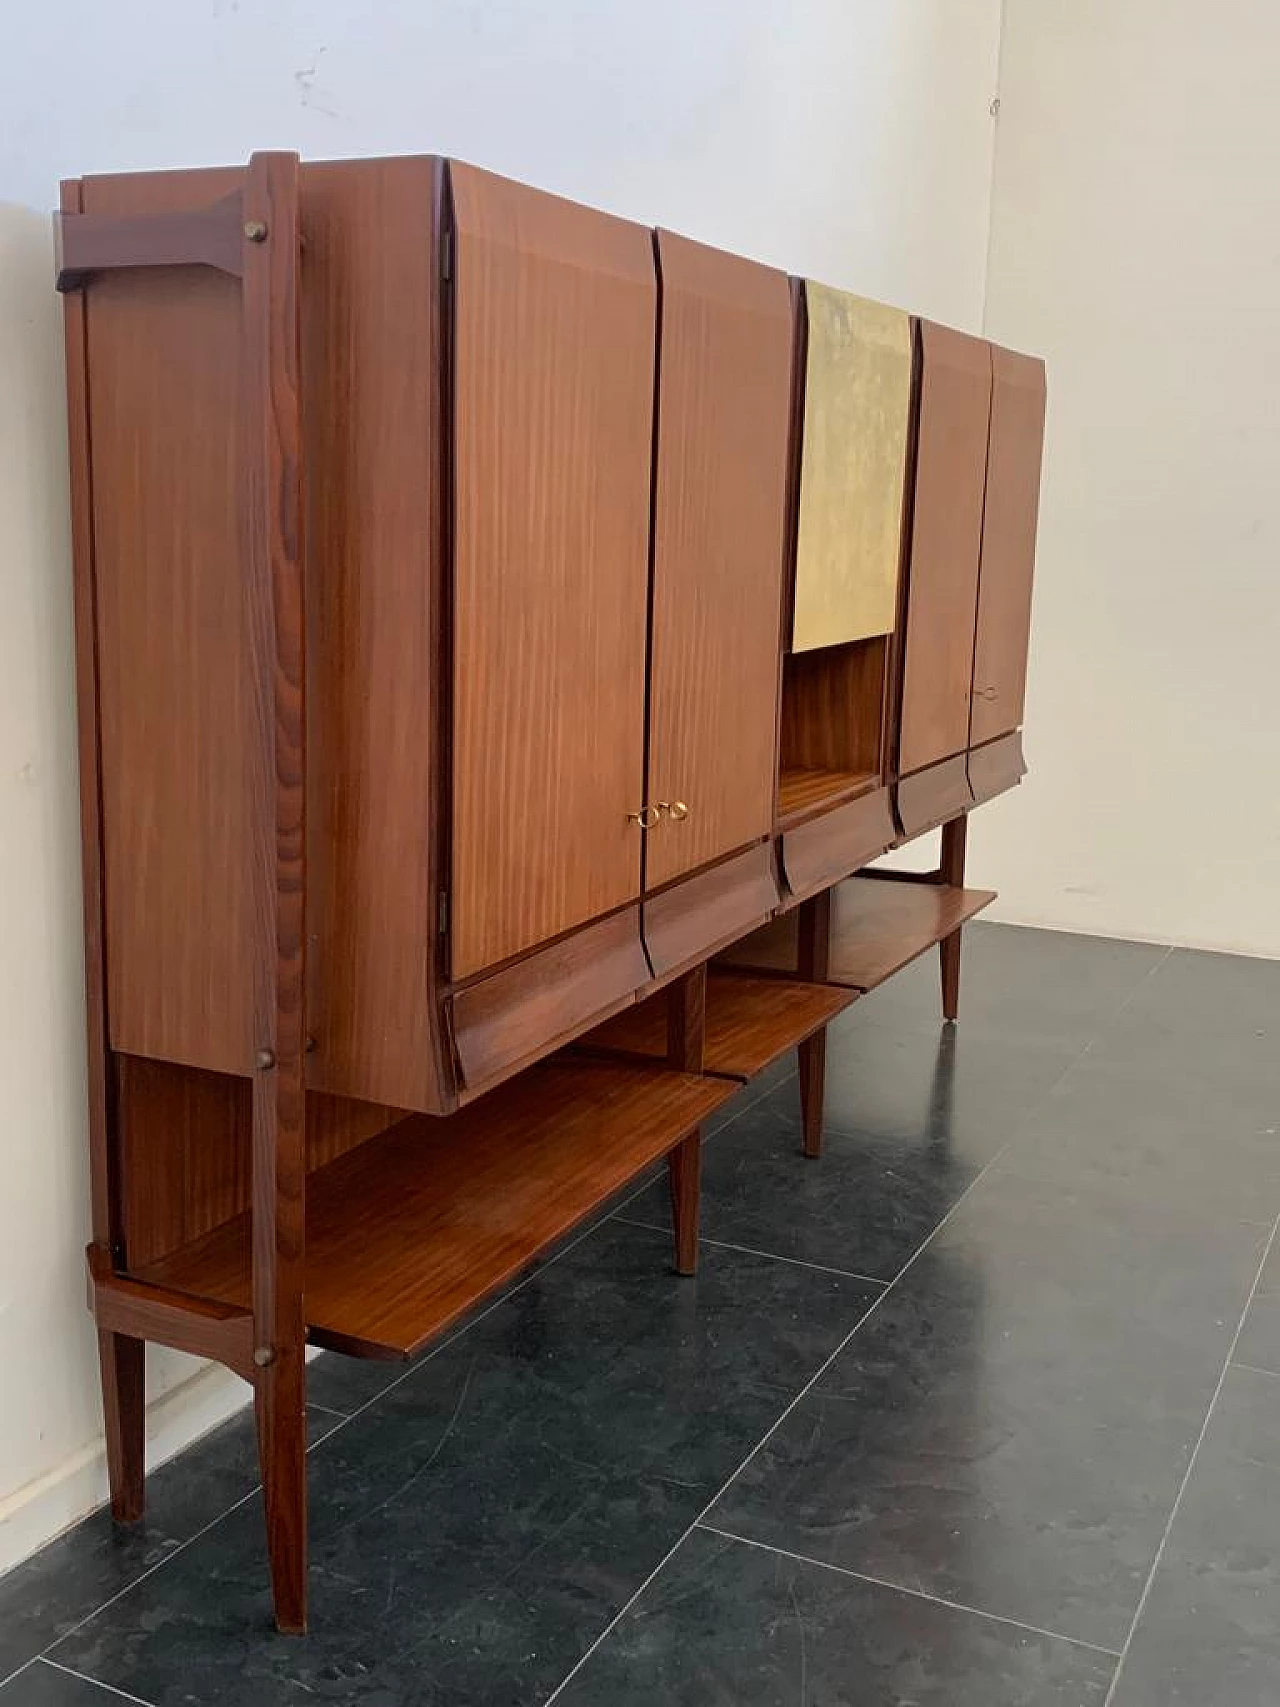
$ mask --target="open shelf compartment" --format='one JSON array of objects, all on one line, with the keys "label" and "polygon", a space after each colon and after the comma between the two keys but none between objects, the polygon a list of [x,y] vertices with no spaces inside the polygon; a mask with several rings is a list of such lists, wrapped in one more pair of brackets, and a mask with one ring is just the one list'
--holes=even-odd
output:
[{"label": "open shelf compartment", "polygon": [[[828,977],[831,982],[865,993],[874,989],[911,961],[946,937],[996,899],[995,891],[963,888],[941,883],[861,875],[850,878],[833,889]],[[794,975],[797,965],[797,919],[795,913],[784,915],[746,938],[720,957],[721,966],[775,974]]]},{"label": "open shelf compartment", "polygon": [[[821,984],[756,977],[728,970],[709,973],[707,982],[703,1068],[706,1073],[744,1082],[831,1021],[856,999],[857,991]],[[584,1048],[655,1059],[665,1058],[667,994],[661,991],[600,1026],[581,1040]]]},{"label": "open shelf compartment", "polygon": [[[526,1072],[454,1116],[412,1116],[311,1174],[307,1180],[305,1317],[311,1342],[359,1356],[407,1359],[702,1123],[734,1092],[725,1081],[640,1065],[560,1057]],[[173,1254],[138,1271],[137,1277],[184,1293],[246,1307],[251,1300],[250,1221],[244,1214]]]}]

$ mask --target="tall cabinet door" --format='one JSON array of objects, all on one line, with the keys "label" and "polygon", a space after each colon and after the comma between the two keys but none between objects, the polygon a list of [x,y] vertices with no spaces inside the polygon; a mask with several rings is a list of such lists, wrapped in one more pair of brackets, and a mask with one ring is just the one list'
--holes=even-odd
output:
[{"label": "tall cabinet door", "polygon": [[772,820],[792,351],[791,291],[785,274],[664,232],[658,238],[662,294],[656,467],[648,802],[669,806],[646,837],[646,889],[659,886],[769,834]]},{"label": "tall cabinet door", "polygon": [[639,897],[642,831],[629,816],[643,806],[648,552],[657,282],[649,230],[456,163],[450,164],[454,217],[454,502],[451,973],[464,978]]},{"label": "tall cabinet door", "polygon": [[964,751],[969,743],[970,705],[992,378],[990,347],[985,341],[924,321],[920,325],[922,374],[902,690],[899,771],[905,775]]},{"label": "tall cabinet door", "polygon": [[971,741],[975,746],[1018,728],[1023,721],[1026,673],[1045,410],[1045,367],[1040,360],[992,345],[993,385],[974,666]]}]

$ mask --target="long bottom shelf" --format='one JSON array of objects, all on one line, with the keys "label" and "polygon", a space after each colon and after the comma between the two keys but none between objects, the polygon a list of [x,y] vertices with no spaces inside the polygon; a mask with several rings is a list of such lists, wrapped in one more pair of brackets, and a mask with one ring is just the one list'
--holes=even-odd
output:
[{"label": "long bottom shelf", "polygon": [[[857,991],[817,984],[760,978],[729,971],[710,973],[707,983],[703,1071],[741,1081],[749,1080],[784,1053],[828,1023],[856,999]],[[667,994],[663,990],[585,1035],[581,1047],[662,1060],[666,1052]]]},{"label": "long bottom shelf", "polygon": [[[945,884],[856,876],[838,885],[833,892],[828,981],[868,993],[975,915],[997,898],[994,891],[962,888]],[[794,974],[797,963],[797,916],[791,912],[751,935],[721,957],[723,964],[760,972]]]},{"label": "long bottom shelf", "polygon": [[[448,1119],[413,1116],[313,1173],[307,1182],[305,1314],[312,1342],[357,1355],[406,1359],[694,1129],[733,1093],[733,1083],[641,1065],[559,1058],[535,1068]],[[137,1278],[207,1299],[248,1307],[251,1292],[249,1220],[242,1215],[174,1254],[139,1271]]]}]

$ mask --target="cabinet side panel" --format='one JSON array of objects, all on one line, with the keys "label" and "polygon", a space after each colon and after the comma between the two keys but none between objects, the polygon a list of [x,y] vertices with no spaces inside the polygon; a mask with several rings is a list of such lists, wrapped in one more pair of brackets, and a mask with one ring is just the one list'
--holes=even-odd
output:
[{"label": "cabinet side panel", "polygon": [[[133,270],[96,277],[86,287],[90,441],[94,497],[94,545],[98,598],[106,958],[111,1044],[119,1050],[238,1074],[252,1068],[252,924],[249,857],[253,841],[248,745],[252,724],[238,510],[241,359],[240,281],[203,267]],[[206,205],[238,187],[241,172],[86,178],[82,202],[86,213],[145,214]]]},{"label": "cabinet side panel", "polygon": [[1045,372],[1041,360],[992,346],[993,388],[975,654],[971,739],[975,745],[1016,729],[1023,721],[1045,410]]},{"label": "cabinet side panel", "polygon": [[657,433],[648,800],[687,803],[687,818],[664,818],[646,838],[645,883],[650,890],[767,835],[772,819],[792,349],[790,289],[787,275],[662,232],[657,239],[663,285]]},{"label": "cabinet side panel", "polygon": [[454,979],[471,975],[621,905],[640,894],[640,831],[626,816],[642,806],[656,280],[650,231],[451,162],[456,238],[454,301],[454,423],[455,439],[451,965]]},{"label": "cabinet side panel", "polygon": [[967,745],[991,388],[990,348],[984,341],[926,322],[921,322],[922,373],[902,690],[899,771],[904,775],[964,750]]},{"label": "cabinet side panel", "polygon": [[438,918],[432,803],[438,746],[440,525],[438,472],[440,387],[438,163],[426,157],[307,165],[300,176],[303,239],[302,382],[307,508],[309,1029],[316,1041],[307,1070],[310,1087],[429,1112],[442,1108],[441,1053],[430,987]]}]

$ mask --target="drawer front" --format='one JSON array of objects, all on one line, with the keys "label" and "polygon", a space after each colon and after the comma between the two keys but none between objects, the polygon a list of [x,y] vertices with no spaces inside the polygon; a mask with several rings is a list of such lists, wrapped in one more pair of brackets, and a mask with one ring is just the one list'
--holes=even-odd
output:
[{"label": "drawer front", "polygon": [[702,961],[770,919],[780,901],[773,873],[770,845],[763,842],[749,851],[645,900],[643,911],[645,943],[655,976],[662,978]]},{"label": "drawer front", "polygon": [[901,779],[897,787],[897,816],[903,839],[910,839],[967,811],[973,803],[968,777],[966,755],[961,753],[938,764]]},{"label": "drawer front", "polygon": [[782,841],[782,865],[791,900],[798,901],[834,884],[885,852],[895,837],[887,789],[881,789],[785,832]]},{"label": "drawer front", "polygon": [[1019,731],[970,750],[968,757],[968,779],[974,803],[979,804],[1015,786],[1027,772]]}]

